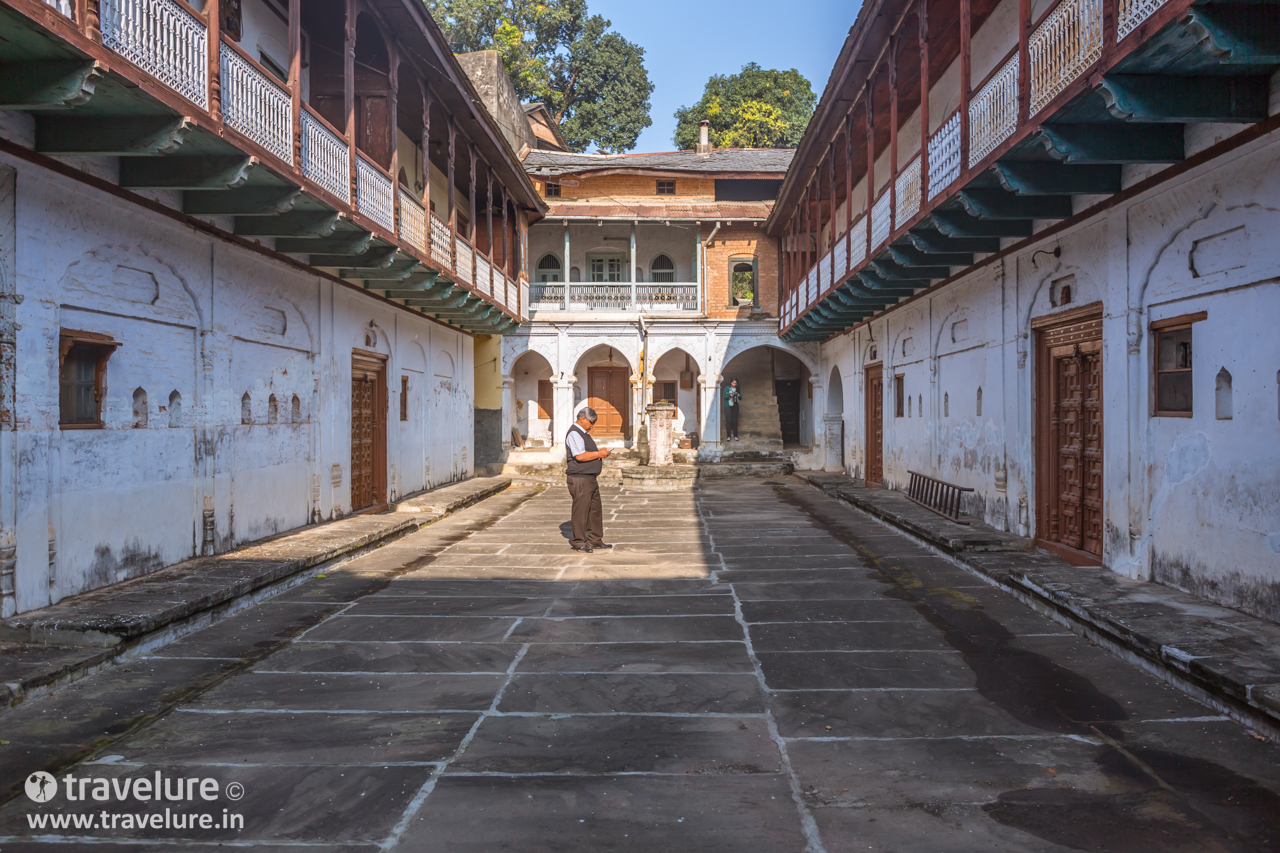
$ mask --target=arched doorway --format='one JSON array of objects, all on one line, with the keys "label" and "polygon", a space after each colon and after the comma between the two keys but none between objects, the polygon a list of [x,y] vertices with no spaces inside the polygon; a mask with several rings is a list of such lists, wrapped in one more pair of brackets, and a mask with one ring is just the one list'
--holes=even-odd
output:
[{"label": "arched doorway", "polygon": [[842,471],[846,468],[845,444],[844,397],[842,378],[838,367],[833,365],[828,383],[826,397],[826,410],[824,422],[826,453],[826,469]]},{"label": "arched doorway", "polygon": [[523,446],[548,447],[555,443],[556,425],[554,421],[554,389],[552,384],[553,370],[546,358],[537,352],[529,351],[519,356],[514,363],[512,369],[514,405],[515,410],[512,414],[512,427],[520,436],[519,444]]},{"label": "arched doorway", "polygon": [[[739,435],[742,440],[726,444],[727,451],[762,452],[779,451],[811,446],[814,432],[812,389],[809,369],[798,357],[780,348],[762,345],[741,352],[722,368],[721,397],[715,404],[723,408],[723,390],[734,378],[738,380],[742,395],[739,417]],[[721,417],[721,441],[727,438],[725,418]]]},{"label": "arched doorway", "polygon": [[592,436],[603,440],[616,439],[631,440],[633,433],[632,391],[630,378],[634,371],[628,359],[617,349],[609,345],[602,344],[593,347],[583,354],[575,367],[577,382],[574,410],[575,415],[584,405],[596,410],[598,421]]},{"label": "arched doorway", "polygon": [[669,401],[675,404],[677,408],[672,435],[680,447],[688,449],[697,447],[701,431],[701,388],[698,381],[700,373],[696,359],[683,349],[675,348],[665,353],[656,360],[652,372],[653,383],[652,402]]}]

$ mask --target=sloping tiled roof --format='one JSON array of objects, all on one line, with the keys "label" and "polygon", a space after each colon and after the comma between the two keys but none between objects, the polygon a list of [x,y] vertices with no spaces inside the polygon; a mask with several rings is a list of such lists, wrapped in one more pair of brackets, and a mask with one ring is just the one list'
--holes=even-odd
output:
[{"label": "sloping tiled roof", "polygon": [[561,202],[550,199],[547,220],[563,217],[586,218],[723,220],[765,220],[773,207],[773,202],[700,202],[680,201],[624,204],[616,202],[568,201]]},{"label": "sloping tiled roof", "polygon": [[717,149],[706,155],[698,155],[693,150],[661,153],[611,155],[545,151],[539,150],[531,151],[524,160],[525,170],[532,174],[558,175],[609,170],[637,170],[683,172],[746,173],[776,173],[780,179],[787,171],[795,152],[791,149]]}]

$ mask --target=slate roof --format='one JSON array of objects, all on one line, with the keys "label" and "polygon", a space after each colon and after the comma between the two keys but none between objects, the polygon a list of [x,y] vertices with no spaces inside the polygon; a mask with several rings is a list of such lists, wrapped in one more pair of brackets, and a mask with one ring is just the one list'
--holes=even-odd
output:
[{"label": "slate roof", "polygon": [[786,172],[795,153],[793,149],[716,149],[707,155],[698,155],[693,150],[655,153],[611,155],[533,150],[523,160],[527,172],[533,175],[553,175],[610,170],[635,170],[681,172],[748,173],[776,173],[780,179]]},{"label": "slate roof", "polygon": [[773,202],[758,202],[673,201],[650,203],[641,202],[626,204],[617,202],[577,201],[558,201],[551,199],[546,220],[553,220],[561,217],[586,218],[712,220],[765,220],[773,208]]}]

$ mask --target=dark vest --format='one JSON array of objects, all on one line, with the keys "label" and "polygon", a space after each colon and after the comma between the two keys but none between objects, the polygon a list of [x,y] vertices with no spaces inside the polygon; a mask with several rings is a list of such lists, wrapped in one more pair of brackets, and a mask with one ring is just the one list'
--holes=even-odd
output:
[{"label": "dark vest", "polygon": [[[566,473],[571,476],[596,476],[601,473],[603,465],[603,459],[596,459],[586,462],[580,462],[574,458],[566,441],[566,460],[567,466]],[[581,435],[584,441],[586,452],[594,452],[598,449],[590,434],[583,430],[575,423],[570,429],[570,433],[575,431]]]}]

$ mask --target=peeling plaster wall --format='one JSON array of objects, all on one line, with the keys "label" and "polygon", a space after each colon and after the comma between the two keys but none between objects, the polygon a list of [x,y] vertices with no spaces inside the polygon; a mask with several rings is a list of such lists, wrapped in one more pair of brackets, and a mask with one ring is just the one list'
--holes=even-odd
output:
[{"label": "peeling plaster wall", "polygon": [[[15,459],[16,555],[14,604],[18,613],[202,554],[219,553],[248,541],[349,512],[351,351],[365,348],[388,356],[387,477],[389,499],[471,475],[473,355],[471,338],[336,284],[185,228],[180,224],[32,165],[3,159],[17,171],[14,240],[0,243],[22,299],[16,307]],[[59,429],[59,329],[107,333],[121,344],[108,361],[102,415],[106,429]],[[147,426],[135,428],[134,389],[147,396]],[[401,375],[409,376],[408,421],[399,421]]]},{"label": "peeling plaster wall", "polygon": [[[862,479],[866,464],[866,367],[876,362],[885,368],[884,458],[886,487],[905,488],[908,468],[975,489],[964,509],[996,527],[1035,536],[1035,453],[1034,320],[1096,302],[1103,307],[1103,364],[1104,564],[1121,574],[1166,584],[1280,622],[1280,338],[1274,333],[1280,307],[1280,135],[1274,132],[1020,252],[822,344],[822,364],[841,370],[845,393],[846,470]],[[1155,417],[1152,322],[1205,311],[1209,316],[1193,325],[1193,411],[1191,417]],[[1233,377],[1231,418],[1218,418],[1214,380],[1224,367]],[[893,376],[901,375],[913,406],[894,417]],[[1060,302],[1064,283],[1072,287],[1070,304]]]}]

